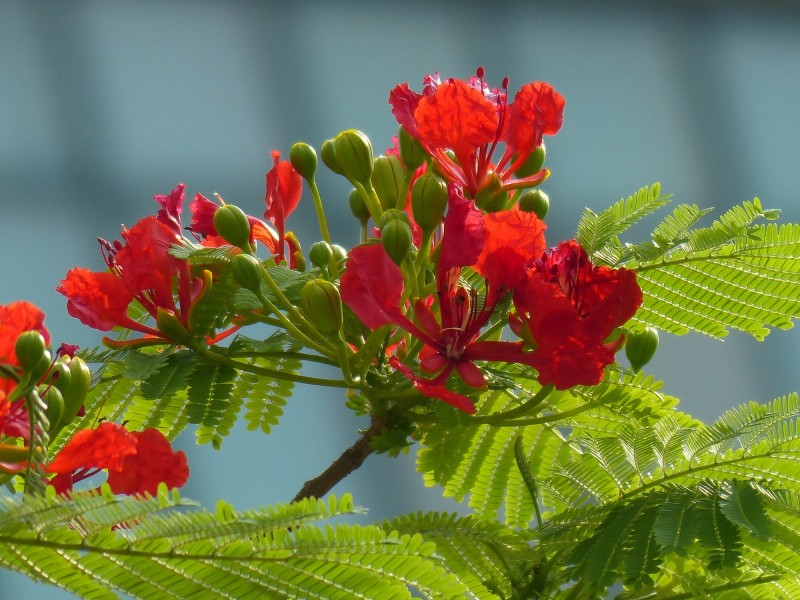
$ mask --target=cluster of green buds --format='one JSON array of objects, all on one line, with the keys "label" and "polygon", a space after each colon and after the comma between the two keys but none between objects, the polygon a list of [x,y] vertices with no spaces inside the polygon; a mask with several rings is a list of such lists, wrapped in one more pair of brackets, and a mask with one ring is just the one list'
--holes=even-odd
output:
[{"label": "cluster of green buds", "polygon": [[7,397],[8,401],[13,402],[21,398],[39,397],[43,403],[48,423],[48,431],[51,437],[76,418],[88,393],[91,381],[91,372],[85,362],[79,357],[61,356],[53,363],[51,352],[47,349],[43,335],[37,331],[26,331],[19,336],[15,345],[15,354],[21,370],[17,384]]}]

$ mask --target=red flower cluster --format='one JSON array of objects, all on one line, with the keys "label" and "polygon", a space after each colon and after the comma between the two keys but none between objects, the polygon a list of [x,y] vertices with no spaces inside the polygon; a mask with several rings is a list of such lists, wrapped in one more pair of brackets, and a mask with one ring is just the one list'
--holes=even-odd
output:
[{"label": "red flower cluster", "polygon": [[[504,80],[501,90],[491,89],[483,82],[483,68],[469,81],[450,79],[440,83],[437,74],[426,78],[423,94],[412,91],[406,83],[395,86],[388,99],[398,123],[432,155],[442,173],[451,181],[460,183],[472,198],[489,182],[492,175],[498,177],[504,189],[534,186],[544,180],[550,173],[545,169],[524,178],[516,179],[512,176],[542,142],[543,135],[553,135],[561,128],[565,99],[546,82],[527,83],[517,92],[511,105],[507,100],[508,80]],[[494,164],[493,155],[501,142],[506,148]]]},{"label": "red flower cluster", "polygon": [[46,471],[55,475],[50,482],[59,493],[69,493],[77,482],[91,477],[105,469],[109,475],[107,481],[112,491],[117,494],[155,494],[160,483],[165,482],[169,488],[181,487],[188,480],[189,470],[185,453],[173,451],[168,440],[157,429],[149,429],[139,432],[129,432],[123,426],[104,421],[97,428],[78,431],[50,463]]}]

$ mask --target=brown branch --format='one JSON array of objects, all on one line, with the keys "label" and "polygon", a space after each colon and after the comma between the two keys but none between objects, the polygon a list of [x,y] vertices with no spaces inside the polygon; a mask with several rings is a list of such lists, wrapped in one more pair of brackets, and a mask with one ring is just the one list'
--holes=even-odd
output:
[{"label": "brown branch", "polygon": [[374,452],[372,441],[381,431],[386,423],[383,419],[373,416],[370,426],[352,446],[348,448],[326,469],[316,477],[307,481],[293,499],[294,502],[310,497],[320,498],[351,473],[360,467],[369,455]]}]

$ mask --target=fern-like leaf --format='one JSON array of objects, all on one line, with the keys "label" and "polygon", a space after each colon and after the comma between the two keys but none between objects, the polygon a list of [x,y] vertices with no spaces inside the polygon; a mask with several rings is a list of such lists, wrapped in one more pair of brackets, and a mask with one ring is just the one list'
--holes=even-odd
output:
[{"label": "fern-like leaf", "polygon": [[59,586],[84,598],[116,598],[116,592],[134,598],[233,597],[237,598],[294,597],[326,599],[352,599],[411,598],[412,591],[425,598],[462,598],[466,587],[443,568],[434,552],[435,546],[418,534],[401,534],[372,526],[342,525],[317,527],[318,521],[355,511],[350,498],[303,501],[240,514],[224,503],[213,513],[189,507],[177,497],[164,494],[152,499],[119,499],[109,495],[77,494],[72,499],[24,497],[20,500],[0,499],[0,563],[37,580]]}]

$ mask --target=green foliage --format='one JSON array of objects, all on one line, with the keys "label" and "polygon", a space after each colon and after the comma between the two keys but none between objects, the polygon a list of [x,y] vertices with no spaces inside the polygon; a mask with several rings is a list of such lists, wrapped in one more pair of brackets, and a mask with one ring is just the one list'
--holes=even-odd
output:
[{"label": "green foliage", "polygon": [[637,194],[617,203],[599,215],[586,211],[578,227],[578,239],[596,262],[635,269],[645,300],[633,321],[680,335],[694,330],[719,339],[726,336],[730,328],[746,332],[761,340],[769,333],[770,327],[786,329],[792,326],[792,320],[800,316],[800,226],[757,223],[758,220],[775,220],[778,211],[763,208],[758,198],[729,209],[708,227],[696,227],[699,220],[709,212],[694,205],[680,205],[655,228],[649,241],[638,244],[622,243],[617,236],[632,224],[666,203],[666,198],[658,196],[658,185],[643,189]]},{"label": "green foliage", "polygon": [[239,599],[277,597],[364,599],[411,598],[411,590],[426,598],[461,598],[466,587],[442,567],[432,544],[418,534],[403,534],[373,526],[335,525],[317,526],[317,522],[357,511],[348,496],[320,501],[309,498],[298,503],[239,513],[223,502],[213,514],[165,493],[156,498],[116,498],[107,495],[77,494],[70,500],[48,497],[0,498],[0,565],[22,572],[36,580],[58,586],[86,598],[115,598],[117,592],[135,598],[235,597]]}]

